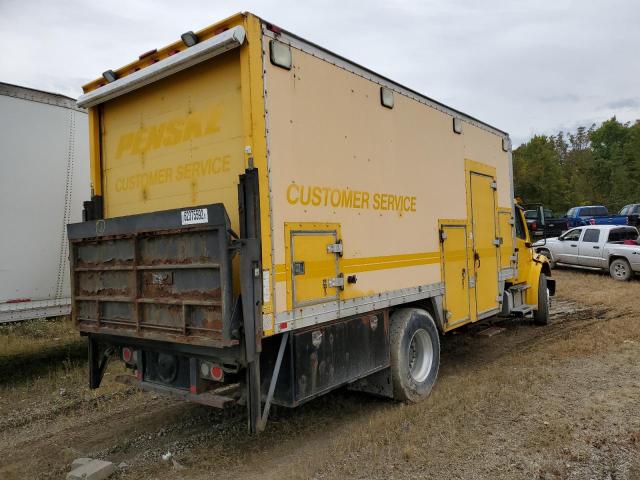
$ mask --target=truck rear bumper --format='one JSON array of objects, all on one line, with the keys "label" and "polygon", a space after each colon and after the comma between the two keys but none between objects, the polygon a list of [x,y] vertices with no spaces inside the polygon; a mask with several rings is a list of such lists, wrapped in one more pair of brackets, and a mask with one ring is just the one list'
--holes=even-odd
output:
[{"label": "truck rear bumper", "polygon": [[120,375],[115,378],[117,382],[136,387],[145,391],[156,392],[169,395],[175,398],[216,408],[221,408],[238,403],[240,396],[240,384],[226,385],[214,390],[209,391],[202,393],[193,393],[163,385],[139,380],[135,377],[130,375]]}]

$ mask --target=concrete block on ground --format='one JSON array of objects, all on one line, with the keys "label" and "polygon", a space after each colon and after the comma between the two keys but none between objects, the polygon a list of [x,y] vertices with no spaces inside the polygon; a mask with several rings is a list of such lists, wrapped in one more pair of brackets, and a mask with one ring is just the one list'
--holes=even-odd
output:
[{"label": "concrete block on ground", "polygon": [[115,470],[115,465],[111,462],[99,460],[91,460],[91,461],[76,468],[66,475],[67,480],[103,480],[109,477]]},{"label": "concrete block on ground", "polygon": [[81,458],[74,459],[71,465],[72,470],[77,468],[88,463],[92,461],[94,459],[87,457],[81,457]]},{"label": "concrete block on ground", "polygon": [[506,329],[501,327],[492,326],[478,333],[479,336],[482,336],[491,337],[506,331]]}]

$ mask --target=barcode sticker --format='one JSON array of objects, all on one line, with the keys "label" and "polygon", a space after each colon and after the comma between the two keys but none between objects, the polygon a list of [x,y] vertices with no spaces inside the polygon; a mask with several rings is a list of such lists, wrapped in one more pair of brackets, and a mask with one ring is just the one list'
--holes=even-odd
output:
[{"label": "barcode sticker", "polygon": [[203,209],[199,209],[185,210],[181,211],[181,215],[182,225],[188,225],[208,223],[208,210],[204,208]]}]

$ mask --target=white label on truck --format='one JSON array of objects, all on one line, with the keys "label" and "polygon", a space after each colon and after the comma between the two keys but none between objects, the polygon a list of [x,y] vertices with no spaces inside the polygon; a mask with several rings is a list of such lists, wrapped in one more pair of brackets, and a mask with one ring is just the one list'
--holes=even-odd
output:
[{"label": "white label on truck", "polygon": [[181,215],[182,225],[188,225],[208,223],[208,210],[204,208],[203,209],[199,209],[185,210],[181,211]]},{"label": "white label on truck", "polygon": [[266,303],[270,302],[270,271],[264,268],[263,273],[263,299],[264,303]]}]

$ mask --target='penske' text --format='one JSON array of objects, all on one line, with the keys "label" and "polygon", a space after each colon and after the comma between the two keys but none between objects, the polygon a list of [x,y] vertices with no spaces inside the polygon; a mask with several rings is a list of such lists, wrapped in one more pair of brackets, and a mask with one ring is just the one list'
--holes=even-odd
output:
[{"label": "'penske' text", "polygon": [[218,132],[220,128],[221,107],[217,106],[201,111],[195,111],[183,117],[175,117],[166,121],[145,126],[135,131],[122,134],[119,139],[115,157],[119,159],[125,154],[137,155],[173,145],[206,135]]},{"label": "'penske' text", "polygon": [[287,188],[286,196],[288,203],[292,205],[297,205],[321,207],[365,209],[370,209],[382,211],[416,212],[416,197],[398,194],[373,192],[318,186],[304,185],[292,183]]}]

